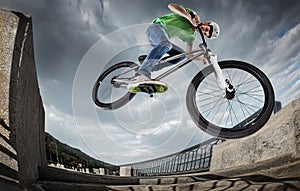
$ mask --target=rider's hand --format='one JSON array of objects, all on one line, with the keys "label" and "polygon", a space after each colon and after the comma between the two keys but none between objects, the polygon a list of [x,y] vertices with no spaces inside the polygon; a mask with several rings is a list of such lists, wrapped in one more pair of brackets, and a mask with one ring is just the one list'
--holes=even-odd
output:
[{"label": "rider's hand", "polygon": [[195,15],[195,17],[193,19],[190,14],[188,14],[189,20],[191,24],[195,27],[196,27],[201,23],[200,18],[198,15]]},{"label": "rider's hand", "polygon": [[207,63],[207,59],[205,57],[201,56],[202,57],[198,57],[194,60],[201,61],[205,64]]}]

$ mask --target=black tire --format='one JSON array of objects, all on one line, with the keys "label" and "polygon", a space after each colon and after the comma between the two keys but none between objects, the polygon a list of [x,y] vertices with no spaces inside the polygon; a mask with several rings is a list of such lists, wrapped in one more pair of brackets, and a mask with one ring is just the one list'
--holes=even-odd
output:
[{"label": "black tire", "polygon": [[219,62],[219,65],[223,72],[225,78],[230,80],[232,85],[236,88],[236,92],[234,98],[225,98],[225,91],[218,87],[214,78],[214,70],[212,65],[205,68],[195,76],[188,87],[186,100],[188,111],[196,125],[202,130],[213,136],[226,139],[233,139],[245,137],[258,131],[268,120],[273,112],[274,102],[274,92],[271,83],[264,73],[254,66],[244,62],[238,61],[232,61],[228,60]]},{"label": "black tire", "polygon": [[[99,107],[103,109],[114,110],[119,108],[123,106],[131,100],[135,95],[134,93],[131,93],[126,90],[128,89],[114,87],[111,81],[113,77],[125,71],[126,70],[134,68],[139,65],[133,62],[121,62],[110,67],[105,71],[101,74],[95,83],[93,88],[92,97],[95,104]],[[133,77],[135,72],[133,69],[132,72],[126,75],[129,77]]]}]

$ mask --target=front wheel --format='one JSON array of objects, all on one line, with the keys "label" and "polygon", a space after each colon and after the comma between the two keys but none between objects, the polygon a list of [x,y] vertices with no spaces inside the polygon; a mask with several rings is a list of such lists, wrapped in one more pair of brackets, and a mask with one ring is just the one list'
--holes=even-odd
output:
[{"label": "front wheel", "polygon": [[225,90],[220,88],[216,80],[213,67],[211,65],[205,68],[196,75],[191,82],[188,88],[186,100],[188,110],[193,120],[200,129],[215,137],[228,139],[232,139],[244,137],[254,133],[260,129],[268,120],[273,112],[274,102],[274,92],[270,82],[264,73],[254,66],[244,62],[238,61],[222,61],[218,63],[222,71],[224,76],[231,84],[235,91],[229,96],[227,95]]},{"label": "front wheel", "polygon": [[120,84],[113,83],[114,79],[118,76],[122,75],[122,79],[131,79],[135,74],[135,70],[138,65],[132,62],[122,62],[112,66],[102,73],[98,78],[94,85],[92,95],[93,100],[96,105],[101,108],[106,109],[112,110],[117,109],[123,106],[131,100],[136,94],[129,93],[126,87],[126,84],[118,83]]}]

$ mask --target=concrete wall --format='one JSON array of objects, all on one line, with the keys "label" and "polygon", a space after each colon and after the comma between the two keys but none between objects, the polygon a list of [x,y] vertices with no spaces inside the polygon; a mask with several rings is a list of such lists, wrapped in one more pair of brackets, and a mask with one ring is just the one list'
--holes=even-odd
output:
[{"label": "concrete wall", "polygon": [[258,170],[261,168],[265,168],[269,165],[270,167],[288,163],[296,160],[300,160],[300,98],[292,102],[271,117],[267,124],[258,132],[248,137],[236,140],[229,140],[214,147],[210,171],[227,170],[233,170],[236,168],[244,168],[244,170],[253,171]]},{"label": "concrete wall", "polygon": [[38,177],[38,165],[46,165],[46,159],[44,138],[44,110],[39,90],[35,65],[33,44],[32,23],[31,18],[23,14],[8,11],[0,9],[0,40],[1,44],[0,49],[0,119],[1,123],[0,130],[1,134],[0,139],[0,176],[17,181],[22,188],[28,188],[31,184],[35,182]]}]

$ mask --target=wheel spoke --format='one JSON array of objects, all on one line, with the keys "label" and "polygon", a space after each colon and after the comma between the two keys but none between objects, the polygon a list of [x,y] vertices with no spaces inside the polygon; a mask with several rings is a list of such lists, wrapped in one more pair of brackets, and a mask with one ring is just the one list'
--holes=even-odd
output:
[{"label": "wheel spoke", "polygon": [[[226,113],[226,112],[223,112],[222,117],[221,116],[218,122],[218,123],[221,127],[223,125],[220,123]],[[220,107],[219,108],[217,111],[216,115],[214,116],[219,116],[217,114],[219,113]],[[228,107],[229,107],[228,103],[227,106],[225,110],[226,111],[227,111]],[[214,120],[215,119],[211,120],[214,121]]]},{"label": "wheel spoke", "polygon": [[253,113],[257,112],[253,109],[260,109],[260,107],[255,105],[244,102],[238,99],[237,98],[237,102],[243,106],[246,111],[247,111],[250,116],[252,114],[248,111],[251,110],[252,112]]},{"label": "wheel spoke", "polygon": [[205,113],[216,108],[217,107],[223,104],[224,103],[221,103],[219,104],[220,101],[224,99],[222,98],[220,98],[214,102],[210,102],[205,104],[200,105],[200,108],[203,108],[209,105],[214,104],[211,108],[207,109],[204,111],[202,112]]},{"label": "wheel spoke", "polygon": [[[206,82],[202,82],[205,84],[211,87],[213,87],[219,89],[219,91],[223,91],[221,87],[218,85],[218,81],[214,78],[210,78],[212,79],[207,79],[208,82],[204,81]],[[215,83],[215,85],[210,83],[213,82]]]},{"label": "wheel spoke", "polygon": [[234,123],[232,117],[234,117],[237,123],[238,122],[239,122],[238,118],[236,114],[236,111],[234,110],[233,103],[235,102],[231,101],[228,100],[229,103],[231,103],[230,106],[230,114],[232,113],[233,115],[234,116],[230,115],[231,116],[231,126],[234,126]]},{"label": "wheel spoke", "polygon": [[224,93],[215,95],[213,94],[206,93],[206,95],[209,95],[210,97],[203,99],[202,100],[203,95],[198,95],[196,96],[201,98],[200,99],[198,102],[203,102],[214,98],[218,98],[223,97],[221,96],[225,94]]},{"label": "wheel spoke", "polygon": [[254,94],[242,92],[242,93],[237,94],[237,96],[246,95],[251,98],[256,100],[262,103],[264,103],[264,99],[260,99],[257,97],[263,97],[263,95],[258,94]]},{"label": "wheel spoke", "polygon": [[[237,88],[243,85],[249,84],[257,82],[254,78],[252,81],[250,76],[249,79],[245,80],[244,81],[239,83],[237,86]],[[251,80],[251,81],[250,82],[250,80]]]}]

